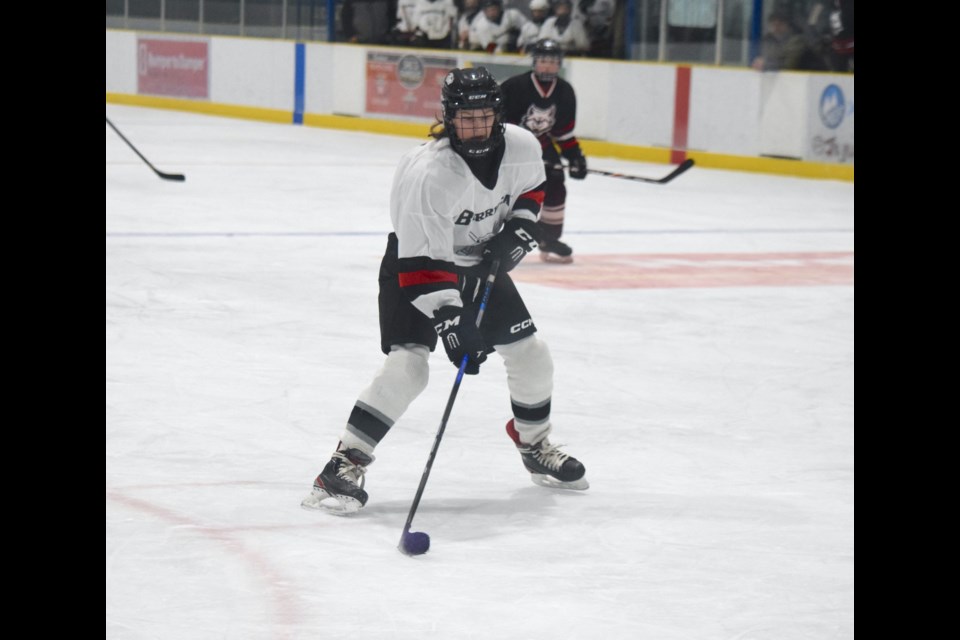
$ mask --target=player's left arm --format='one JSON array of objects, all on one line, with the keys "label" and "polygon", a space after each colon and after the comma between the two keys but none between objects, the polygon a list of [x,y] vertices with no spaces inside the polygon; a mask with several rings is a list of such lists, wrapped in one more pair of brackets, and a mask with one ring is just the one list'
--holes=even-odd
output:
[{"label": "player's left arm", "polygon": [[491,260],[497,256],[501,259],[501,271],[510,271],[519,264],[526,255],[538,247],[539,233],[536,221],[543,201],[546,183],[545,181],[536,187],[521,194],[518,198],[500,230],[486,245],[483,252],[484,258]]},{"label": "player's left arm", "polygon": [[499,232],[487,243],[483,254],[486,259],[501,258],[501,270],[510,271],[529,253],[538,247],[539,233],[537,222],[545,195],[546,179],[538,141],[529,131],[523,130],[525,134],[515,139],[515,143],[522,147],[527,160],[518,182],[518,195]]}]

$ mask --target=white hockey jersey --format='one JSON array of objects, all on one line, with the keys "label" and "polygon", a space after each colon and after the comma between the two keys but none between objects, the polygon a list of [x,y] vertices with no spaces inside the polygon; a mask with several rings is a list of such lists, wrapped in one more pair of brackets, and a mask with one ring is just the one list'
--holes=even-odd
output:
[{"label": "white hockey jersey", "polygon": [[399,0],[397,4],[397,21],[395,28],[399,31],[405,33],[411,33],[415,30],[414,13],[417,0]]},{"label": "white hockey jersey", "polygon": [[557,41],[565,52],[586,52],[590,47],[590,40],[583,22],[578,18],[573,18],[565,28],[557,26],[557,16],[551,16],[545,21],[540,30],[539,35],[540,39],[549,38]]},{"label": "white hockey jersey", "polygon": [[[609,28],[612,24],[615,11],[615,0],[594,0],[589,3],[576,2],[574,5],[573,17],[581,19],[588,32],[594,32],[605,28]],[[586,3],[586,11],[583,10]]]},{"label": "white hockey jersey", "polygon": [[525,53],[527,49],[540,40],[540,32],[542,24],[539,24],[531,20],[524,24],[520,32],[516,45],[518,50]]},{"label": "white hockey jersey", "polygon": [[[431,264],[446,263],[466,268],[481,264],[484,245],[498,232],[505,221],[517,216],[536,222],[544,193],[538,189],[546,179],[540,144],[532,132],[508,123],[505,127],[505,149],[494,188],[488,189],[475,177],[462,157],[454,151],[448,138],[428,142],[404,154],[397,168],[391,190],[391,220],[398,239],[398,259],[424,259]],[[429,318],[437,308],[449,305],[462,306],[455,284],[448,288],[429,292],[412,299],[413,304]]]},{"label": "white hockey jersey", "polygon": [[515,38],[528,20],[518,9],[509,8],[504,10],[499,23],[490,21],[482,11],[471,22],[469,30],[469,44],[471,49],[481,49],[493,53],[500,53],[507,52],[510,48],[511,38]]},{"label": "white hockey jersey", "polygon": [[437,40],[449,37],[453,25],[457,18],[457,10],[453,0],[418,0],[414,6],[413,20],[415,27],[424,33],[429,40]]}]

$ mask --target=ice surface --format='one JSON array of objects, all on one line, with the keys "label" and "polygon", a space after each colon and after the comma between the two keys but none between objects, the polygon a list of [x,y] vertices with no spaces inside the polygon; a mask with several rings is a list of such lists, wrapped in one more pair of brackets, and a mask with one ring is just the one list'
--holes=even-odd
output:
[{"label": "ice surface", "polygon": [[[378,448],[368,476],[369,505],[352,519],[305,511],[298,505],[334,447],[357,394],[383,362],[378,343],[377,272],[389,226],[388,197],[395,161],[419,140],[107,105],[107,116],[161,171],[185,173],[186,183],[163,182],[106,127],[106,637],[111,638],[338,638],[391,639],[823,640],[854,637],[854,186],[849,183],[694,168],[668,185],[651,185],[597,175],[570,182],[565,240],[576,250],[573,266],[543,265],[533,255],[513,273],[556,364],[552,439],[586,464],[590,490],[564,493],[532,485],[504,428],[510,409],[502,363],[494,354],[478,376],[465,377],[412,529],[431,535],[430,553],[411,559],[396,547],[457,371],[439,353],[431,359],[431,384]],[[659,178],[671,167],[590,156],[593,167]]]}]

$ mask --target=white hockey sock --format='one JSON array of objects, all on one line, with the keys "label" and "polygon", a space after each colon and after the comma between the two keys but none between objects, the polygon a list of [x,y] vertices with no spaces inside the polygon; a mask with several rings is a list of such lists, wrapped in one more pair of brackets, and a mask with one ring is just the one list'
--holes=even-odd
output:
[{"label": "white hockey sock", "polygon": [[551,432],[550,405],[553,386],[553,363],[547,344],[533,335],[510,345],[496,345],[496,351],[503,357],[507,373],[507,379],[514,416],[514,425],[523,443],[537,443]]},{"label": "white hockey sock", "polygon": [[348,448],[355,448],[372,455],[374,449],[387,432],[427,386],[429,375],[428,357],[430,351],[423,345],[395,345],[369,386],[360,393],[341,438],[343,445]]}]

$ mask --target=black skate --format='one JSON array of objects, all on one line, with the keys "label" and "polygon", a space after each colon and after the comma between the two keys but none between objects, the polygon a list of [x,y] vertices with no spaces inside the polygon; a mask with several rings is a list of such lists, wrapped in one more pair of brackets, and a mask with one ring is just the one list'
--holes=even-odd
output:
[{"label": "black skate", "polygon": [[568,264],[573,262],[572,253],[572,248],[563,242],[558,240],[549,241],[545,240],[539,243],[541,260],[545,262],[559,264]]},{"label": "black skate", "polygon": [[525,467],[531,474],[531,479],[534,483],[544,487],[583,490],[589,488],[589,484],[585,477],[585,468],[581,462],[560,450],[558,445],[552,445],[546,437],[536,444],[528,444],[522,443],[511,419],[506,426],[507,432],[517,447]]},{"label": "black skate", "polygon": [[311,494],[300,503],[303,508],[314,510],[323,510],[336,515],[348,515],[358,512],[366,503],[369,495],[363,490],[366,467],[373,462],[374,458],[358,449],[338,449],[315,480]]}]

